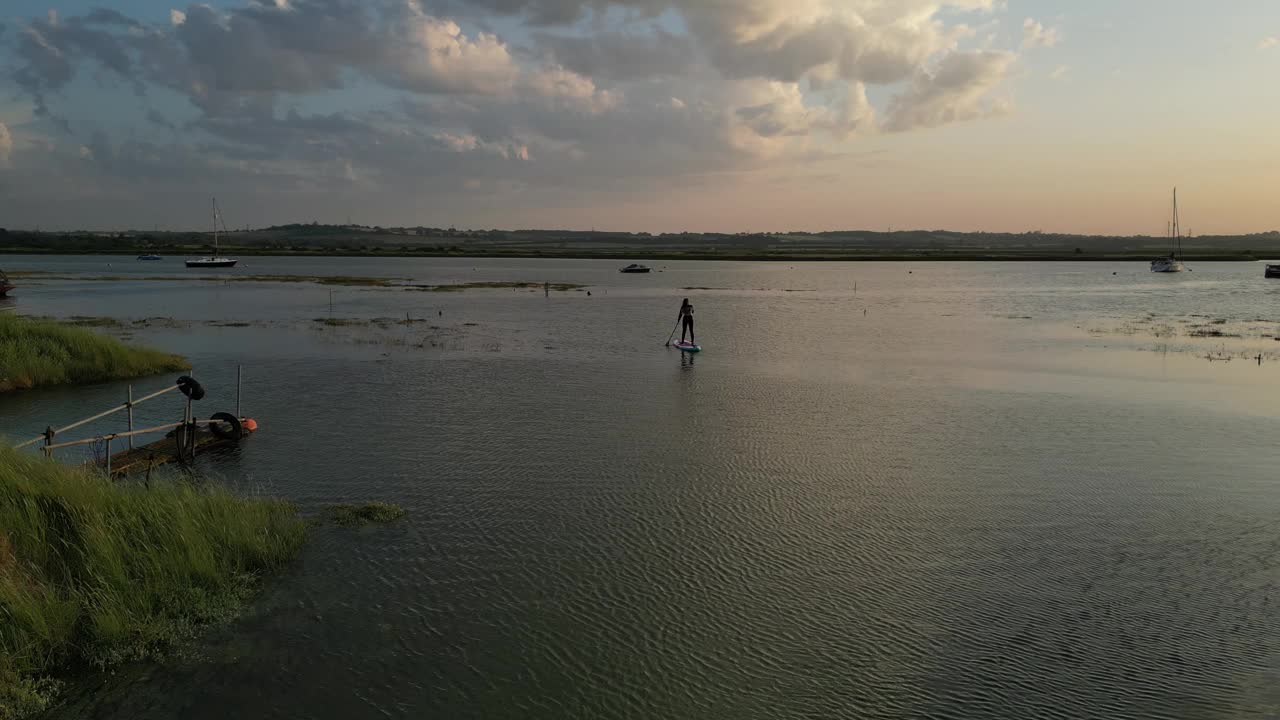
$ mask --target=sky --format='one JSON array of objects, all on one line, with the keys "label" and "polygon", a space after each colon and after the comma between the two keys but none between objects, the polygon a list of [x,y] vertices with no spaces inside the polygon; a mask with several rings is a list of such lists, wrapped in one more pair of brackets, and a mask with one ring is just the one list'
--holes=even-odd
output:
[{"label": "sky", "polygon": [[869,229],[1164,234],[1174,186],[1178,186],[1183,228],[1196,235],[1280,230],[1280,3],[1273,0],[287,0],[220,0],[198,4],[135,0],[5,0],[0,7],[0,227],[56,229],[195,229],[207,227],[212,196],[232,227],[308,222],[473,228],[755,232]]}]

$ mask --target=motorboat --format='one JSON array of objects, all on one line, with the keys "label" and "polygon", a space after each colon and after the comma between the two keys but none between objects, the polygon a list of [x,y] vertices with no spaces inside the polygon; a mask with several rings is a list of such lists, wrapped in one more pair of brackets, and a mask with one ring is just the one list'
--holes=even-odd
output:
[{"label": "motorboat", "polygon": [[164,260],[162,256],[154,254],[145,254],[137,256],[137,261],[146,261],[150,262],[155,261],[159,261]]},{"label": "motorboat", "polygon": [[620,269],[621,273],[636,274],[649,273],[651,272],[651,268],[647,266],[634,263]]},{"label": "motorboat", "polygon": [[1265,268],[1264,277],[1269,278],[1280,278],[1280,265],[1274,264],[1267,264]]}]

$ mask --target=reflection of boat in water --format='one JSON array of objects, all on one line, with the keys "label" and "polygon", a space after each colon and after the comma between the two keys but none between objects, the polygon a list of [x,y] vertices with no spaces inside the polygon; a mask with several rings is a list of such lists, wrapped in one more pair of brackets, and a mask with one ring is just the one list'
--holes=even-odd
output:
[{"label": "reflection of boat in water", "polygon": [[638,264],[632,264],[620,269],[620,272],[632,274],[647,273],[652,272],[650,267]]},{"label": "reflection of boat in water", "polygon": [[1269,278],[1280,278],[1280,265],[1274,264],[1267,264],[1264,273],[1264,277]]},{"label": "reflection of boat in water", "polygon": [[1169,237],[1171,245],[1171,251],[1169,257],[1163,257],[1152,260],[1150,268],[1152,272],[1163,273],[1173,273],[1182,272],[1187,270],[1181,258],[1181,230],[1179,220],[1177,200],[1177,192],[1176,187],[1173,192],[1173,216],[1169,228]]},{"label": "reflection of boat in water", "polygon": [[[219,224],[221,219],[215,199],[213,203],[214,237],[214,252],[213,256],[197,259],[188,259],[184,262],[188,268],[223,268],[234,267],[239,260],[220,257],[218,253]],[[222,227],[225,232],[224,221]]]},{"label": "reflection of boat in water", "polygon": [[137,256],[137,260],[142,261],[159,261],[164,260],[162,256],[154,254],[145,254]]}]

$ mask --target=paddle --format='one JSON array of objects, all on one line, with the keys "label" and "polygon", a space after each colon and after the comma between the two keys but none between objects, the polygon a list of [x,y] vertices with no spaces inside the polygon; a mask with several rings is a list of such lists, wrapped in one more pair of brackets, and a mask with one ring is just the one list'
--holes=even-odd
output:
[{"label": "paddle", "polygon": [[674,336],[675,331],[678,329],[682,318],[678,318],[676,324],[668,338],[665,345],[668,347],[671,345],[671,341]]}]

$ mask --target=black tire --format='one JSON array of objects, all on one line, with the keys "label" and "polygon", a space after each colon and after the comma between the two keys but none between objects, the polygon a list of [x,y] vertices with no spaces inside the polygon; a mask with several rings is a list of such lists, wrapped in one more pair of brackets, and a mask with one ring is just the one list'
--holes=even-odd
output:
[{"label": "black tire", "polygon": [[192,400],[198,401],[204,398],[206,393],[202,386],[192,377],[184,375],[178,378],[176,383],[182,393]]},{"label": "black tire", "polygon": [[[214,436],[223,440],[238,440],[242,438],[244,434],[240,420],[230,413],[221,412],[211,415],[210,420],[209,429]],[[229,424],[230,428],[226,427]]]}]

